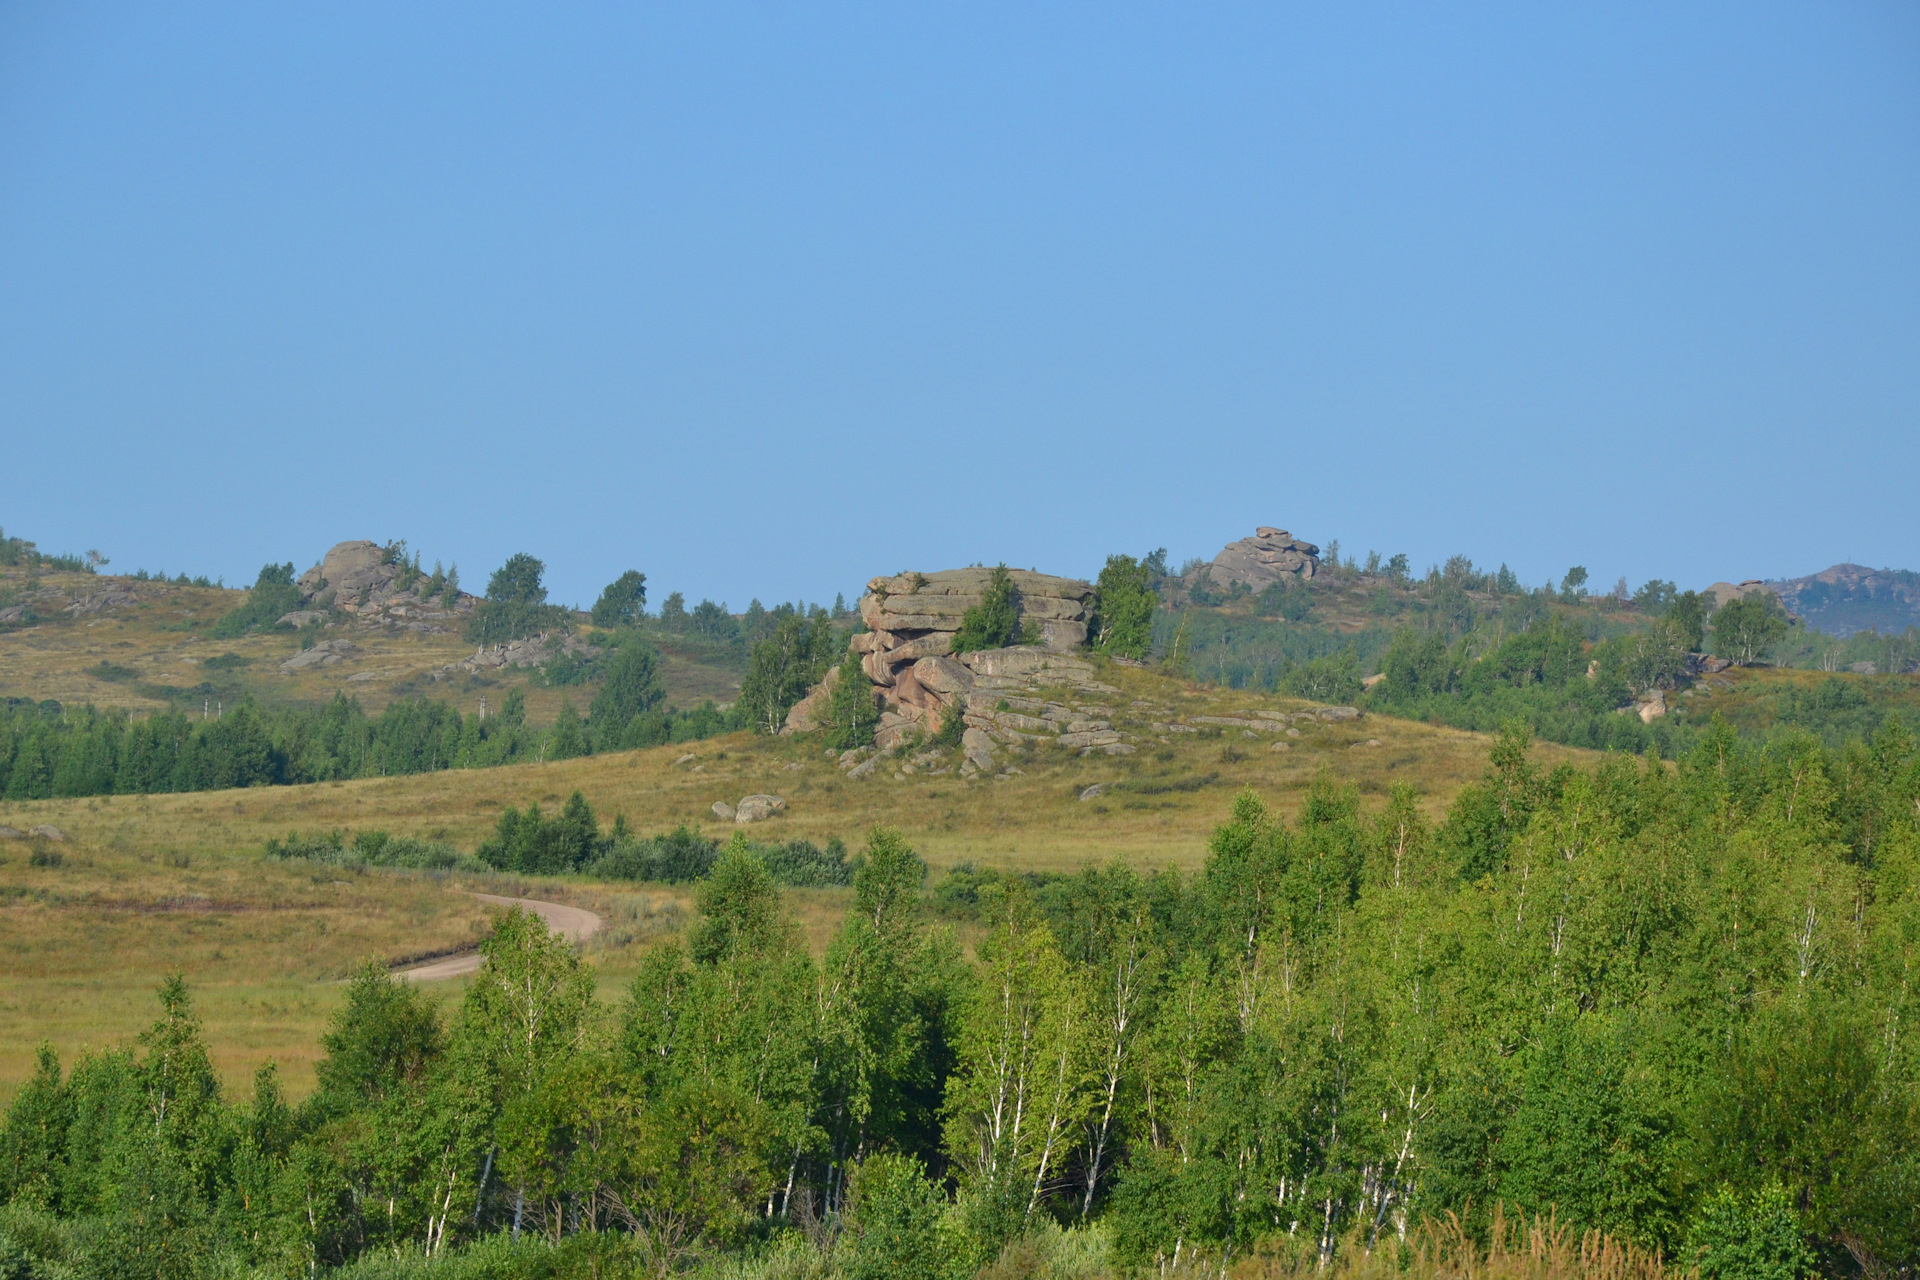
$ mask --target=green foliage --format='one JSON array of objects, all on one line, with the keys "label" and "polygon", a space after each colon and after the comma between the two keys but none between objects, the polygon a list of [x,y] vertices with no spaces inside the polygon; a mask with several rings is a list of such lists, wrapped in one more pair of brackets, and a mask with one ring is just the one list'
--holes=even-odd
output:
[{"label": "green foliage", "polygon": [[1664,619],[1675,627],[1679,636],[1689,651],[1696,652],[1703,650],[1709,602],[1698,592],[1689,590],[1675,594],[1666,608]]},{"label": "green foliage", "polygon": [[878,693],[867,678],[861,664],[860,655],[849,650],[839,665],[829,697],[823,737],[827,745],[842,751],[871,745],[878,722],[880,702]]},{"label": "green foliage", "polygon": [[[978,924],[969,961],[948,929],[923,920],[926,865],[898,832],[876,827],[861,854],[732,838],[722,852],[688,830],[646,841],[600,831],[580,798],[557,819],[518,814],[498,843],[526,865],[630,865],[698,881],[695,926],[644,957],[623,1001],[605,1004],[573,949],[521,911],[500,917],[451,1027],[432,998],[369,965],[356,973],[326,1034],[313,1098],[291,1110],[266,1071],[245,1103],[223,1097],[183,983],[165,984],[160,1018],[132,1047],[81,1056],[67,1076],[47,1052],[0,1127],[0,1264],[51,1275],[271,1273],[542,1275],[796,1268],[860,1276],[1219,1271],[1251,1256],[1289,1269],[1422,1269],[1421,1220],[1471,1241],[1495,1234],[1495,1207],[1551,1215],[1572,1241],[1598,1230],[1716,1278],[1793,1280],[1822,1271],[1896,1274],[1920,1261],[1920,1060],[1899,1030],[1915,1017],[1909,961],[1920,915],[1920,747],[1896,728],[1831,751],[1809,736],[1755,745],[1716,725],[1674,767],[1613,755],[1586,769],[1542,767],[1516,720],[1436,830],[1406,786],[1377,803],[1323,775],[1299,794],[1290,820],[1243,792],[1213,834],[1197,875],[1092,865],[1070,876],[955,867],[931,896],[937,913]],[[810,947],[781,885],[852,880],[846,913],[822,955]],[[1555,646],[1543,644],[1514,669],[1550,670]]]},{"label": "green foliage", "polygon": [[1363,688],[1359,666],[1351,651],[1343,650],[1305,663],[1290,669],[1281,678],[1278,689],[1283,693],[1324,703],[1347,704],[1358,698]]},{"label": "green foliage", "polygon": [[1310,588],[1299,582],[1275,582],[1263,590],[1257,599],[1256,611],[1263,616],[1277,616],[1293,624],[1307,621],[1312,609],[1312,593]]},{"label": "green foliage", "polygon": [[960,626],[952,641],[952,652],[959,653],[1000,648],[1017,642],[1021,637],[1021,618],[1020,597],[1005,564],[1001,563],[990,572],[988,583],[979,603],[963,612]]},{"label": "green foliage", "polygon": [[958,749],[963,746],[965,732],[968,726],[965,721],[965,701],[963,699],[943,712],[938,729],[929,741],[931,746],[944,749]]},{"label": "green foliage", "polygon": [[1723,605],[1711,615],[1715,651],[1742,666],[1766,658],[1786,635],[1790,622],[1777,596],[1768,591],[1757,591]]},{"label": "green foliage", "polygon": [[1107,653],[1120,657],[1144,659],[1151,644],[1153,617],[1158,600],[1150,582],[1147,566],[1127,555],[1109,555],[1096,583],[1095,620],[1092,632],[1095,645]]},{"label": "green foliage", "polygon": [[644,617],[646,597],[645,575],[635,570],[628,570],[607,586],[591,610],[591,621],[596,627],[609,628],[636,626]]},{"label": "green foliage", "polygon": [[268,838],[263,856],[276,860],[299,860],[346,867],[388,867],[421,870],[480,870],[486,865],[444,843],[405,836],[394,837],[382,830],[362,831],[348,845],[344,833],[337,829],[322,835],[303,835],[294,831],[284,840]]},{"label": "green foliage", "polygon": [[838,635],[823,610],[810,618],[795,615],[782,619],[768,638],[754,645],[737,704],[755,729],[764,734],[777,734],[789,710],[820,680],[831,663]]},{"label": "green foliage", "polygon": [[1787,1192],[1776,1182],[1769,1182],[1744,1195],[1724,1185],[1700,1205],[1687,1236],[1687,1252],[1705,1280],[1799,1280],[1816,1272],[1818,1260],[1808,1246]]},{"label": "green foliage", "polygon": [[[0,795],[10,800],[113,794],[142,794],[290,784],[480,767],[581,754],[590,746],[627,748],[707,738],[740,726],[710,702],[688,709],[669,709],[658,702],[632,716],[621,731],[604,734],[598,723],[586,734],[576,713],[543,731],[525,725],[523,690],[510,688],[500,710],[484,719],[426,698],[396,698],[375,718],[342,693],[319,708],[263,709],[246,699],[214,721],[181,712],[161,712],[137,719],[120,710],[68,709],[57,704],[0,703]],[[610,665],[627,664],[613,690],[631,705],[644,705],[650,696],[644,656],[627,656],[624,644]]]},{"label": "green foliage", "polygon": [[666,693],[658,650],[645,637],[631,631],[620,634],[613,656],[607,664],[605,681],[589,707],[589,720],[596,749],[605,750],[641,745],[638,739],[645,736],[646,725],[638,718],[659,708],[665,700]]},{"label": "green foliage", "polygon": [[585,726],[570,700],[563,699],[546,744],[543,758],[556,761],[580,757],[591,753],[592,747],[587,736]]},{"label": "green foliage", "polygon": [[221,638],[232,638],[250,632],[267,630],[275,626],[279,618],[302,607],[301,589],[295,584],[293,563],[263,565],[245,602],[216,620],[212,635]]},{"label": "green foliage", "polygon": [[868,1158],[856,1166],[851,1176],[848,1222],[836,1259],[840,1273],[849,1280],[945,1280],[954,1272],[939,1225],[947,1203],[941,1189],[927,1178],[917,1158],[882,1153]]},{"label": "green foliage", "polygon": [[469,643],[488,645],[571,628],[572,612],[546,603],[547,593],[543,583],[544,562],[524,552],[513,555],[491,575],[485,599],[469,615],[464,634]]},{"label": "green foliage", "polygon": [[533,874],[560,874],[576,871],[607,850],[596,819],[582,793],[575,789],[560,814],[548,820],[535,802],[524,813],[510,806],[500,815],[493,838],[481,845],[475,854],[482,862],[502,870]]},{"label": "green foliage", "polygon": [[68,1130],[72,1120],[72,1102],[63,1086],[58,1058],[51,1046],[43,1041],[36,1049],[36,1072],[16,1094],[0,1130],[0,1201],[42,1206],[54,1205],[61,1182]]}]

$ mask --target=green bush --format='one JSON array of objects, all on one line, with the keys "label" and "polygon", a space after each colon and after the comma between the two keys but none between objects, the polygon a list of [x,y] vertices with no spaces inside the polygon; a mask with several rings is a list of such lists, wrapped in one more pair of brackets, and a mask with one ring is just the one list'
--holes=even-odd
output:
[{"label": "green bush", "polygon": [[980,602],[963,612],[961,624],[952,641],[952,653],[959,653],[999,648],[1015,643],[1021,635],[1020,596],[1003,562],[991,571],[986,589]]},{"label": "green bush", "polygon": [[302,594],[294,580],[293,563],[263,565],[245,603],[221,616],[215,623],[213,634],[220,638],[232,638],[250,632],[271,629],[283,615],[301,608]]},{"label": "green bush", "polygon": [[845,1280],[945,1280],[954,1271],[939,1228],[947,1200],[940,1188],[928,1180],[918,1160],[910,1156],[880,1154],[868,1157],[855,1168],[851,1179],[848,1224],[835,1262]]},{"label": "green bush", "polygon": [[1817,1260],[1808,1246],[1787,1192],[1779,1183],[1769,1183],[1745,1195],[1723,1186],[1700,1205],[1688,1235],[1689,1253],[1704,1280],[1797,1280],[1814,1272]]}]

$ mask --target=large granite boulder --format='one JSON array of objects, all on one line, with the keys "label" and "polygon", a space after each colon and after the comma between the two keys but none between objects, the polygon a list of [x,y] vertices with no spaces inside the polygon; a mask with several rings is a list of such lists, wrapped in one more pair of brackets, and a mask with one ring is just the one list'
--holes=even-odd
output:
[{"label": "large granite boulder", "polygon": [[1285,530],[1265,526],[1257,528],[1253,536],[1230,543],[1219,552],[1211,563],[1196,572],[1209,574],[1214,585],[1223,588],[1240,583],[1257,592],[1283,580],[1313,578],[1319,567],[1317,545],[1296,539]]}]

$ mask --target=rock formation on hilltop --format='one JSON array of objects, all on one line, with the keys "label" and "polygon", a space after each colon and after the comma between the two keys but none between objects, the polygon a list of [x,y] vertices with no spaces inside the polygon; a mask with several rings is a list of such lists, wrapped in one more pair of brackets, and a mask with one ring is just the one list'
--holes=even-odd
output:
[{"label": "rock formation on hilltop", "polygon": [[325,620],[334,612],[356,617],[362,623],[426,633],[445,633],[476,605],[477,598],[457,590],[428,595],[430,580],[409,566],[391,559],[386,548],[368,540],[351,540],[334,545],[323,559],[296,580],[303,597],[303,609],[287,614],[280,620],[294,626]]},{"label": "rock formation on hilltop", "polygon": [[1225,546],[1211,562],[1189,575],[1188,585],[1201,574],[1208,574],[1217,588],[1226,588],[1240,582],[1256,593],[1275,583],[1290,578],[1311,579],[1319,569],[1318,546],[1295,538],[1288,531],[1265,526],[1257,528],[1253,537],[1241,539]]},{"label": "rock formation on hilltop", "polygon": [[[861,669],[883,707],[874,743],[883,753],[896,749],[916,735],[937,732],[953,714],[965,717],[965,773],[992,767],[994,747],[1052,738],[1071,748],[1119,753],[1132,750],[1094,708],[1020,695],[1056,690],[1114,690],[1093,679],[1093,665],[1073,652],[1086,642],[1095,589],[1086,581],[1011,569],[1022,625],[1038,635],[1040,643],[955,654],[952,647],[966,611],[983,601],[992,570],[975,568],[925,574],[912,573],[872,578],[858,608],[868,631],[853,636],[850,647],[861,656]],[[837,669],[789,712],[785,732],[804,732],[820,726],[839,673]]]}]

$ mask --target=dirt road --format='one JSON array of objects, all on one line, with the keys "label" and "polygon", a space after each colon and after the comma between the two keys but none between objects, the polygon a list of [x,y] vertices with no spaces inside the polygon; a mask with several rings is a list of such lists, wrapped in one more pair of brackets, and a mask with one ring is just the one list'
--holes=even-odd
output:
[{"label": "dirt road", "polygon": [[[598,931],[603,922],[598,915],[585,909],[549,902],[476,893],[475,897],[480,901],[503,907],[520,907],[542,917],[553,931],[570,941],[581,941]],[[434,961],[398,974],[401,979],[420,982],[447,979],[476,972],[483,958],[477,951]]]}]

